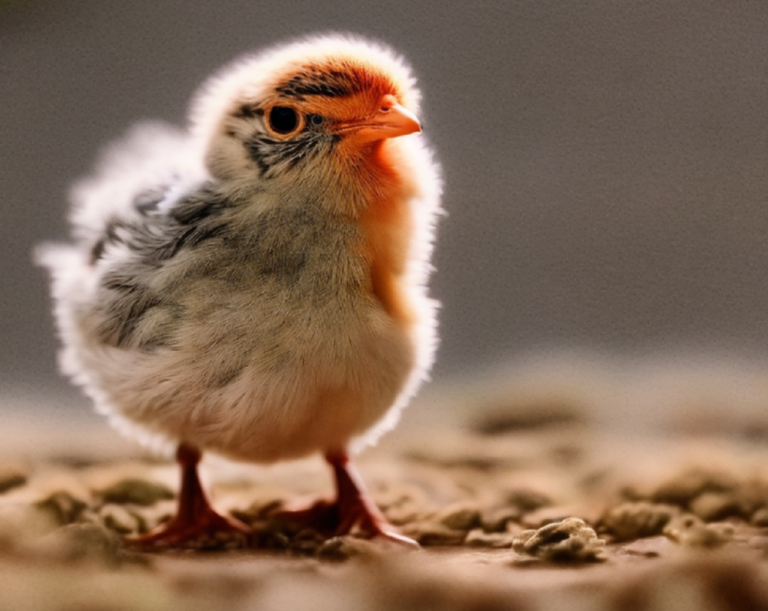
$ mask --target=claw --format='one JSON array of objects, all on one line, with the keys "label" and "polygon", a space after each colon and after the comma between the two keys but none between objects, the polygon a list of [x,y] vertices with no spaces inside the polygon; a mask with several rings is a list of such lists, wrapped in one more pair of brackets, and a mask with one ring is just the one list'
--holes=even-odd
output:
[{"label": "claw", "polygon": [[325,459],[333,468],[337,491],[337,499],[336,504],[339,520],[335,535],[341,535],[356,532],[361,534],[368,538],[381,538],[394,543],[414,548],[420,547],[416,541],[397,532],[389,523],[373,501],[369,493],[365,487],[359,474],[351,463],[345,451],[327,452]]},{"label": "claw", "polygon": [[268,521],[287,523],[297,530],[308,527],[312,528],[330,537],[352,534],[371,539],[378,539],[415,549],[420,547],[417,542],[399,533],[388,522],[371,498],[358,473],[351,464],[345,452],[330,452],[324,456],[333,469],[337,495],[336,501],[319,501],[308,507],[297,509],[280,509],[267,516]]},{"label": "claw", "polygon": [[177,513],[171,520],[142,535],[126,537],[125,542],[132,547],[147,550],[162,548],[222,548],[234,546],[244,547],[253,535],[252,529],[236,519],[221,515],[213,509],[200,483],[197,468],[201,455],[197,448],[181,443],[177,451],[177,458],[182,470],[181,488],[179,496]]}]

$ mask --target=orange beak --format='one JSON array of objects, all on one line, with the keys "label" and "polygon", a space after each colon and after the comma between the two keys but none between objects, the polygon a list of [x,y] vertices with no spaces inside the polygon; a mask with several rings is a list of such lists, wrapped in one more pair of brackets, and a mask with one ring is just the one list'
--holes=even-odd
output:
[{"label": "orange beak", "polygon": [[381,140],[410,134],[421,131],[420,123],[413,113],[398,103],[393,95],[387,95],[382,98],[379,110],[374,116],[365,120],[339,125],[337,129],[343,133],[349,131],[357,143],[366,144]]}]

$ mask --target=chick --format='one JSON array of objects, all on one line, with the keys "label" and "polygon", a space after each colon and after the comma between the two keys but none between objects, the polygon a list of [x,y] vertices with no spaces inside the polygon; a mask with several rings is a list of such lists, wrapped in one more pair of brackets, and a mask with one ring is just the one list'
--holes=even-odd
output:
[{"label": "chick", "polygon": [[198,478],[197,465],[204,450],[236,460],[266,463],[321,453],[332,468],[338,496],[324,513],[336,535],[353,531],[409,543],[387,523],[366,492],[348,457],[395,425],[400,411],[428,374],[436,347],[436,302],[426,294],[434,229],[441,189],[438,167],[421,138],[417,115],[420,96],[408,66],[389,49],[360,39],[334,35],[305,39],[241,59],[210,79],[193,101],[189,128],[181,131],[162,124],[141,124],[107,152],[95,175],[73,189],[73,244],[40,247],[37,260],[51,271],[55,317],[62,343],[61,367],[118,429],[149,445],[175,444],[182,475],[178,511],[171,521],[138,539],[145,546],[179,546],[222,532],[249,533],[247,526],[212,509]]}]

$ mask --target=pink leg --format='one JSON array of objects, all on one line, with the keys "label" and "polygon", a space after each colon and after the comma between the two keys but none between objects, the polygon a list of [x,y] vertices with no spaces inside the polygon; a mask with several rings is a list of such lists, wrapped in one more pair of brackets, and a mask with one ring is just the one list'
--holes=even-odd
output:
[{"label": "pink leg", "polygon": [[251,529],[239,521],[219,514],[212,507],[200,483],[197,468],[201,455],[197,449],[182,442],[178,447],[176,456],[181,468],[181,484],[176,515],[167,522],[143,535],[126,538],[127,543],[143,548],[174,547],[225,547],[227,542],[236,541],[245,542],[252,533]]},{"label": "pink leg", "polygon": [[280,509],[269,514],[268,520],[290,524],[293,529],[311,528],[329,536],[347,535],[353,532],[367,538],[381,538],[412,547],[420,547],[415,541],[396,532],[373,502],[358,473],[351,464],[348,455],[343,451],[330,451],[324,457],[333,470],[336,489],[336,499],[332,501],[319,501],[308,507],[297,509]]},{"label": "pink leg", "polygon": [[337,493],[336,508],[338,516],[338,522],[335,533],[337,535],[347,534],[356,529],[367,537],[381,537],[404,545],[419,547],[415,541],[396,532],[376,506],[365,487],[359,474],[352,465],[345,451],[331,451],[324,456],[333,469]]}]

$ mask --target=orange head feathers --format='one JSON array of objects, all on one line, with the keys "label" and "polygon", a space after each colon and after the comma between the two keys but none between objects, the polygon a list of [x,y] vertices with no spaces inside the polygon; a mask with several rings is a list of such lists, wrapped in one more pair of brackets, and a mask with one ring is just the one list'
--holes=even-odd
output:
[{"label": "orange head feathers", "polygon": [[[297,180],[322,191],[328,182],[337,194],[339,188],[349,194],[346,208],[338,211],[352,214],[391,187],[393,172],[397,165],[397,153],[383,154],[380,150],[383,141],[421,131],[417,116],[419,97],[409,70],[402,61],[386,49],[353,39],[330,37],[304,41],[242,61],[211,80],[198,100],[193,115],[200,140],[205,148],[207,165],[213,175],[247,190],[248,183],[270,179],[281,190],[283,180],[295,191]],[[365,165],[369,172],[356,172]]]},{"label": "orange head feathers", "polygon": [[275,136],[286,138],[297,134],[304,128],[307,117],[314,126],[319,126],[326,122],[329,133],[352,141],[359,145],[420,131],[420,125],[415,115],[399,103],[402,96],[399,84],[382,72],[373,70],[372,66],[356,64],[347,61],[330,58],[324,63],[300,67],[289,74],[275,88],[276,96],[268,102],[265,111],[267,129]]}]

